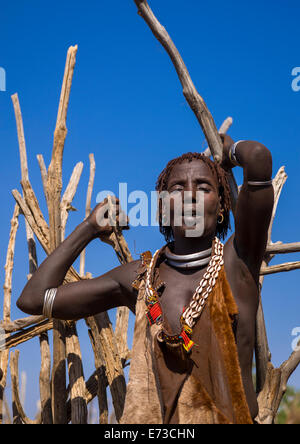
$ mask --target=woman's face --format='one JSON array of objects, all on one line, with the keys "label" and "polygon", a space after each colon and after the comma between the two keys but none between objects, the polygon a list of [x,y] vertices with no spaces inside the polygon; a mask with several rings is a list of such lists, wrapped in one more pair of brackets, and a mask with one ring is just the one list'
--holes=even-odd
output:
[{"label": "woman's face", "polygon": [[201,237],[214,236],[220,211],[220,198],[218,192],[218,186],[216,180],[208,166],[201,159],[195,159],[190,162],[186,160],[181,163],[174,166],[169,177],[167,190],[170,195],[170,224],[172,228],[175,239],[179,237]]}]

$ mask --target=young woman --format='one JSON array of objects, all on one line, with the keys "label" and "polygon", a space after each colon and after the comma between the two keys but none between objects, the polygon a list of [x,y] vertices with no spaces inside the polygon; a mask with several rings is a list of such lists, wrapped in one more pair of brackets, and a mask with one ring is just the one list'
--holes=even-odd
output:
[{"label": "young woman", "polygon": [[[160,209],[160,229],[168,243],[151,258],[149,254],[144,254],[141,259],[116,268],[98,278],[62,285],[66,273],[83,249],[98,236],[104,240],[112,233],[110,225],[100,226],[97,221],[97,215],[106,202],[100,203],[86,220],[44,261],[25,287],[17,303],[18,307],[29,314],[40,315],[66,320],[74,320],[86,317],[120,306],[127,306],[136,316],[130,375],[122,423],[252,423],[258,412],[256,397],[252,381],[252,363],[255,338],[255,322],[259,296],[258,282],[260,269],[267,242],[267,234],[273,206],[272,158],[268,149],[258,142],[242,141],[235,144],[229,136],[223,136],[224,156],[221,167],[201,154],[189,153],[169,162],[157,181],[157,191],[168,191],[173,197],[170,202],[170,226],[164,226],[162,211]],[[187,237],[186,232],[190,227],[182,213],[182,224],[174,223],[177,198],[184,200],[185,191],[192,195],[192,211],[189,218],[194,218],[198,191],[204,198],[203,229],[198,237]],[[238,165],[244,169],[244,181],[240,191],[234,217],[235,231],[223,247],[219,239],[225,237],[229,226],[230,199],[225,170]],[[116,205],[117,219],[120,213],[119,201]]]}]

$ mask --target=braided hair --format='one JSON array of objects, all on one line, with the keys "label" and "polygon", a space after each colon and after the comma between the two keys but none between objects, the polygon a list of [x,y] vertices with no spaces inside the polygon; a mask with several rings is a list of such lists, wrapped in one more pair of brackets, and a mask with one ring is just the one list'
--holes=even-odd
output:
[{"label": "braided hair", "polygon": [[[191,162],[195,159],[198,159],[202,161],[208,166],[214,177],[218,185],[218,193],[221,198],[220,202],[223,213],[224,219],[222,223],[217,225],[216,234],[220,239],[225,239],[227,233],[230,228],[230,211],[231,207],[230,194],[230,190],[226,171],[217,163],[213,161],[202,153],[195,153],[189,152],[168,162],[168,163],[164,170],[160,174],[156,183],[156,190],[158,193],[167,190],[169,177],[174,166],[185,161]],[[172,226],[163,226],[162,221],[162,212],[161,205],[159,205],[159,223],[160,231],[165,238],[166,242],[170,242],[174,240]]]}]

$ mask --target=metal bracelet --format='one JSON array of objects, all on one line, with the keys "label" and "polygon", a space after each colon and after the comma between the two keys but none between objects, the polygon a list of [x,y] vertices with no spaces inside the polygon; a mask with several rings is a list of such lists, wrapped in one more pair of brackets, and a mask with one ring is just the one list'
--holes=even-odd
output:
[{"label": "metal bracelet", "polygon": [[53,304],[56,296],[57,290],[57,288],[50,288],[52,289],[47,289],[45,292],[43,310],[43,316],[46,318],[50,319],[52,318],[52,314]]},{"label": "metal bracelet", "polygon": [[270,181],[247,181],[248,185],[255,186],[268,186],[273,184],[273,180],[268,180]]},{"label": "metal bracelet", "polygon": [[241,165],[238,161],[236,157],[236,149],[238,144],[242,142],[244,142],[244,140],[239,140],[230,147],[229,152],[229,156],[230,160],[233,164],[237,166],[241,166]]}]

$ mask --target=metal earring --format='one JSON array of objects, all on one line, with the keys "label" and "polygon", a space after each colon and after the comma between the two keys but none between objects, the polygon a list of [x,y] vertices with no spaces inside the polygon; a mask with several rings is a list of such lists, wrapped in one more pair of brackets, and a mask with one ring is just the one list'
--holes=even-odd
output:
[{"label": "metal earring", "polygon": [[224,221],[224,216],[222,211],[219,215],[219,216],[221,219],[222,220],[218,219],[218,224],[222,224]]}]

